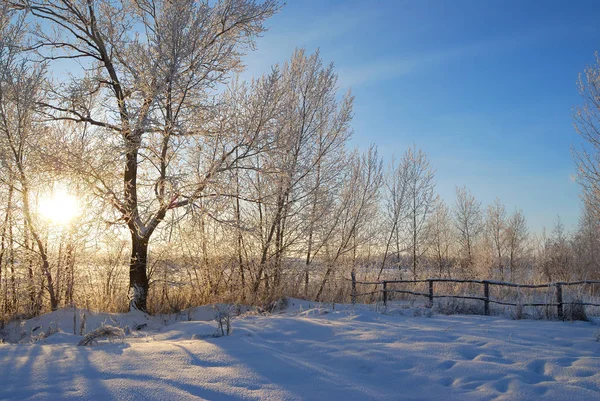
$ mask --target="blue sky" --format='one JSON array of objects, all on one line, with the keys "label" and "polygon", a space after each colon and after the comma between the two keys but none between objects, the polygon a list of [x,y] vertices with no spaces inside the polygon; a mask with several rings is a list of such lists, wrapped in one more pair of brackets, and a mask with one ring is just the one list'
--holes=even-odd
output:
[{"label": "blue sky", "polygon": [[269,31],[257,41],[258,50],[246,56],[247,75],[258,76],[276,63],[287,61],[296,46],[312,51],[320,47],[323,61],[335,63],[341,91],[351,88],[356,98],[353,144],[363,148],[374,142],[387,161],[393,154],[401,155],[409,145],[416,144],[426,152],[436,173],[437,190],[447,203],[454,204],[456,186],[466,185],[485,207],[498,196],[510,212],[517,208],[524,210],[532,232],[541,232],[543,226],[551,228],[558,214],[568,228],[575,228],[580,211],[579,188],[572,178],[575,170],[570,151],[571,145],[581,142],[572,127],[571,112],[580,101],[577,89],[577,75],[594,62],[594,52],[600,49],[600,1],[407,0],[401,1],[290,0],[280,13],[269,21]]}]

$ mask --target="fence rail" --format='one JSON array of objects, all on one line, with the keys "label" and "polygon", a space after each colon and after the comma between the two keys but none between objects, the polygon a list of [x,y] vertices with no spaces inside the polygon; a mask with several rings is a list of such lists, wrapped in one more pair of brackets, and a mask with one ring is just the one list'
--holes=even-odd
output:
[{"label": "fence rail", "polygon": [[[381,294],[383,303],[387,305],[390,294],[397,293],[424,297],[428,299],[428,307],[432,307],[435,298],[447,298],[476,300],[484,302],[484,315],[490,315],[490,304],[495,304],[507,306],[556,307],[559,321],[564,319],[564,305],[570,305],[593,306],[600,307],[600,303],[577,301],[564,301],[563,296],[563,286],[600,284],[600,281],[590,280],[585,280],[569,282],[558,282],[542,284],[522,284],[490,280],[435,278],[413,280],[357,281],[354,271],[351,275],[352,288],[351,293],[353,305],[358,296]],[[490,297],[490,286],[531,289],[538,289],[545,288],[550,291],[554,290],[554,302],[533,302],[525,303],[509,302]],[[434,293],[434,283],[447,283],[478,284],[482,285],[482,296],[470,295],[438,294]],[[389,284],[422,284],[427,283],[428,292],[421,292],[408,290],[390,289]],[[357,284],[377,286],[373,291],[358,293],[356,289]]]}]

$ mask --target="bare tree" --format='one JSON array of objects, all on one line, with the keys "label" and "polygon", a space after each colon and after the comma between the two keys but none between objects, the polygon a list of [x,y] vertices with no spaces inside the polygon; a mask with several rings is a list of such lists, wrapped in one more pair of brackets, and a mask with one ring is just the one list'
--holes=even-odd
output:
[{"label": "bare tree", "polygon": [[559,216],[558,215],[550,237],[543,238],[541,259],[539,262],[542,274],[545,275],[547,280],[551,282],[561,280],[566,280],[570,279],[572,271],[572,249],[569,242],[568,234]]},{"label": "bare tree", "polygon": [[406,158],[406,165],[408,166],[407,177],[408,213],[407,212],[408,249],[410,253],[411,259],[413,277],[417,278],[417,268],[420,264],[420,260],[427,250],[428,239],[427,236],[427,220],[432,211],[437,198],[435,193],[434,172],[429,166],[429,162],[424,152],[416,147],[413,147],[408,149],[403,157]]},{"label": "bare tree", "polygon": [[600,249],[600,222],[596,217],[594,211],[585,201],[583,205],[577,231],[573,240],[573,246],[575,250],[574,254],[576,259],[575,266],[578,271],[577,273],[578,277],[589,279],[595,279],[599,277],[600,271],[599,267],[600,263],[598,250]]},{"label": "bare tree", "polygon": [[429,249],[431,254],[437,265],[439,277],[443,277],[444,273],[451,278],[452,256],[454,237],[452,222],[452,217],[449,209],[442,199],[438,198],[428,222],[428,231],[430,243]]},{"label": "bare tree", "polygon": [[[36,102],[43,98],[44,65],[30,63],[24,56],[22,49],[25,45],[25,25],[23,17],[16,17],[4,5],[0,19],[0,109],[0,131],[3,153],[1,160],[3,169],[8,172],[8,176],[13,177],[18,186],[17,189],[21,197],[22,210],[28,233],[32,236],[41,260],[41,268],[46,281],[45,287],[48,293],[52,310],[58,309],[58,300],[52,276],[47,246],[43,238],[32,208],[32,168],[36,164],[34,152],[40,144],[40,140],[45,129],[35,122]],[[11,23],[11,19],[15,19],[15,23]]]},{"label": "bare tree", "polygon": [[319,250],[314,227],[315,220],[326,210],[321,207],[325,191],[324,186],[332,183],[342,170],[334,162],[344,156],[343,147],[350,134],[349,124],[352,114],[352,96],[348,93],[339,103],[336,99],[337,78],[332,65],[324,67],[318,52],[308,56],[304,50],[296,50],[290,62],[284,65],[281,72],[280,85],[282,99],[277,120],[278,127],[272,150],[263,159],[267,167],[261,175],[262,189],[271,193],[262,194],[261,198],[268,196],[270,202],[262,202],[260,211],[264,212],[265,221],[259,269],[254,284],[254,293],[258,290],[260,283],[265,281],[263,275],[268,264],[273,268],[273,285],[278,286],[281,280],[282,259],[288,250],[305,242],[303,238],[308,237],[306,263],[308,267]]},{"label": "bare tree", "polygon": [[460,188],[456,187],[457,198],[454,211],[455,217],[455,223],[458,234],[458,241],[460,246],[461,258],[461,263],[463,270],[468,270],[472,268],[474,264],[474,249],[476,241],[478,240],[483,230],[481,210],[481,203],[477,201],[466,187]]},{"label": "bare tree", "polygon": [[586,68],[583,74],[579,76],[578,88],[583,101],[582,105],[576,108],[573,116],[575,129],[582,139],[587,143],[587,147],[573,148],[572,153],[578,168],[577,179],[583,189],[583,198],[590,211],[595,215],[596,219],[600,219],[600,54],[596,53],[596,64]]},{"label": "bare tree", "polygon": [[331,232],[335,232],[335,236],[329,241],[325,256],[326,269],[316,295],[316,300],[320,300],[328,280],[337,266],[338,261],[372,237],[373,232],[366,230],[371,220],[377,216],[380,188],[383,180],[382,163],[375,148],[371,147],[365,154],[361,155],[355,152],[348,162],[348,169],[335,211],[332,217],[333,221],[329,227]]},{"label": "bare tree", "polygon": [[516,210],[507,220],[505,232],[505,238],[507,250],[509,274],[509,280],[512,281],[515,275],[515,272],[519,266],[527,257],[529,253],[529,234],[525,217],[521,210]]},{"label": "bare tree", "polygon": [[408,175],[410,168],[410,159],[405,155],[397,165],[394,158],[389,164],[387,173],[385,177],[383,219],[384,217],[386,240],[381,265],[377,278],[379,280],[386,265],[391,248],[395,245],[396,259],[397,264],[400,260],[400,254],[404,250],[401,246],[402,238],[402,231],[408,217],[408,204],[409,200],[408,189]]},{"label": "bare tree", "polygon": [[[240,56],[244,48],[252,45],[252,38],[264,31],[263,22],[276,11],[276,2],[268,0],[261,4],[248,0],[223,0],[211,3],[182,0],[167,1],[151,0],[114,2],[109,0],[66,1],[58,0],[8,0],[8,5],[44,22],[36,33],[33,48],[48,60],[77,59],[84,68],[81,74],[74,74],[71,82],[55,91],[53,101],[43,102],[49,117],[58,120],[68,120],[97,127],[99,131],[112,136],[108,142],[117,148],[119,157],[115,161],[122,173],[121,188],[115,187],[116,182],[96,182],[97,188],[108,197],[129,229],[131,236],[130,286],[133,306],[145,311],[148,288],[147,261],[150,238],[169,210],[191,205],[201,196],[217,174],[235,166],[235,155],[247,157],[258,138],[254,136],[237,136],[227,132],[215,132],[214,128],[221,128],[218,119],[209,124],[205,121],[214,115],[209,109],[211,91],[232,71],[241,69]],[[208,138],[218,153],[210,155],[207,162],[194,165],[203,167],[201,173],[180,158],[183,153],[202,152],[204,142],[199,138]],[[57,36],[53,36],[48,27],[56,28]]]},{"label": "bare tree", "polygon": [[497,267],[501,277],[504,278],[504,253],[506,246],[507,239],[506,236],[506,208],[497,197],[493,204],[488,206],[486,217],[485,226],[486,233],[493,251],[493,260],[495,260],[494,265]]}]

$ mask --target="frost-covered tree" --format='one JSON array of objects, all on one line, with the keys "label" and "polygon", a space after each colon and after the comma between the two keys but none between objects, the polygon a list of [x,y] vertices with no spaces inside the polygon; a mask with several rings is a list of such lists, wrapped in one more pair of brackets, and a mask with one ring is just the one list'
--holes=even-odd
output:
[{"label": "frost-covered tree", "polygon": [[530,254],[530,244],[529,231],[527,227],[526,219],[521,210],[516,210],[507,220],[505,231],[505,239],[507,262],[507,266],[509,270],[509,280],[513,280],[517,271],[524,266],[524,262],[528,261]]},{"label": "frost-covered tree", "polygon": [[585,142],[585,145],[578,148],[573,148],[573,155],[578,168],[577,179],[583,189],[583,197],[589,211],[595,215],[596,219],[600,219],[600,54],[596,53],[596,63],[586,68],[583,74],[580,74],[578,85],[579,92],[582,98],[582,104],[576,108],[573,118],[576,131]]},{"label": "frost-covered tree", "polygon": [[506,234],[506,209],[498,197],[491,206],[490,204],[487,209],[485,224],[485,231],[492,253],[494,262],[493,264],[498,270],[500,274],[500,277],[504,278],[504,269],[505,265],[504,256],[507,241]]},{"label": "frost-covered tree", "polygon": [[399,263],[401,254],[404,250],[402,231],[408,215],[408,184],[409,158],[403,157],[398,163],[394,157],[389,165],[385,176],[383,196],[384,201],[382,214],[384,225],[385,239],[383,255],[377,279],[379,280],[384,269],[389,255],[392,250],[395,252],[396,263]]},{"label": "frost-covered tree", "polygon": [[572,249],[570,245],[568,234],[560,217],[561,216],[557,216],[551,235],[543,238],[541,257],[539,259],[538,263],[544,278],[550,282],[564,280],[568,280],[571,275]]},{"label": "frost-covered tree", "polygon": [[342,187],[334,209],[328,229],[332,234],[323,258],[326,266],[324,274],[316,294],[316,299],[320,300],[326,285],[341,259],[355,250],[374,236],[372,221],[377,217],[380,198],[380,191],[383,180],[383,169],[382,162],[375,147],[373,146],[362,154],[355,152],[348,160]]},{"label": "frost-covered tree", "polygon": [[461,265],[465,272],[474,267],[474,255],[475,245],[483,231],[483,226],[481,210],[481,202],[477,201],[470,191],[465,187],[461,188],[457,187],[456,190],[457,197],[454,210],[455,220],[455,225],[457,230],[460,253]]},{"label": "frost-covered tree", "polygon": [[427,225],[427,221],[433,210],[437,197],[435,192],[434,171],[430,166],[427,157],[423,151],[416,147],[410,147],[403,156],[406,160],[407,171],[405,172],[407,185],[407,217],[406,221],[407,247],[410,257],[413,276],[415,279],[418,274],[418,269],[421,259],[427,251],[428,240]]},{"label": "frost-covered tree", "polygon": [[280,101],[276,121],[276,130],[271,151],[262,158],[263,167],[259,173],[262,184],[260,198],[261,215],[260,228],[262,237],[259,269],[254,281],[254,293],[258,290],[260,282],[266,282],[263,276],[269,264],[273,269],[273,285],[280,285],[283,258],[291,248],[302,246],[307,238],[306,263],[308,267],[321,247],[321,239],[316,235],[315,224],[330,208],[327,204],[329,198],[328,193],[336,190],[344,156],[344,146],[351,132],[349,126],[352,115],[352,97],[349,93],[338,102],[337,97],[337,78],[332,65],[324,66],[318,52],[308,56],[304,50],[296,50],[291,60],[282,67],[279,82]]},{"label": "frost-covered tree", "polygon": [[33,188],[34,182],[40,182],[40,177],[34,176],[41,160],[35,156],[38,148],[43,146],[44,127],[36,122],[36,103],[44,98],[43,84],[45,68],[44,64],[29,62],[22,49],[27,46],[24,17],[16,15],[3,4],[0,11],[0,164],[9,186],[9,206],[6,211],[2,234],[2,256],[0,260],[1,265],[8,233],[12,238],[13,228],[14,198],[15,192],[19,194],[27,239],[31,235],[36,250],[41,260],[41,271],[45,280],[45,288],[49,297],[51,309],[55,311],[58,307],[58,297],[52,275],[48,247],[34,211]]},{"label": "frost-covered tree", "polygon": [[429,247],[429,254],[436,266],[439,277],[447,276],[451,277],[451,270],[453,263],[454,240],[455,238],[452,221],[452,216],[450,210],[441,198],[438,198],[433,212],[428,221]]},{"label": "frost-covered tree", "polygon": [[581,213],[577,229],[573,239],[573,243],[575,260],[574,264],[576,269],[578,270],[577,274],[579,278],[596,279],[600,276],[600,221],[597,219],[593,210],[586,202],[584,202]]},{"label": "frost-covered tree", "polygon": [[126,0],[117,2],[110,0],[6,0],[13,10],[19,10],[37,22],[31,47],[48,61],[69,59],[74,70],[69,80],[56,86],[52,98],[42,104],[49,118],[71,121],[95,128],[99,139],[94,150],[114,155],[102,168],[111,168],[111,176],[95,176],[94,188],[110,202],[128,228],[131,238],[130,285],[133,306],[145,311],[149,285],[147,271],[148,248],[152,235],[171,209],[193,206],[222,172],[234,168],[237,159],[249,156],[263,131],[231,132],[226,121],[219,120],[219,107],[213,100],[216,86],[242,67],[240,57],[244,49],[251,47],[253,38],[264,30],[263,22],[276,11],[277,5],[271,0],[259,4],[251,0],[223,0],[212,2],[184,0]]}]

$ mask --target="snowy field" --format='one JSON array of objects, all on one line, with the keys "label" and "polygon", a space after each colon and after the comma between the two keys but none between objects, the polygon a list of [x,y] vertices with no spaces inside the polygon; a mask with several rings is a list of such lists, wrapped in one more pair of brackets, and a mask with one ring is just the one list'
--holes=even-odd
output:
[{"label": "snowy field", "polygon": [[[0,400],[379,400],[600,400],[600,342],[596,342],[600,326],[583,322],[517,321],[499,317],[471,316],[447,316],[419,317],[407,316],[411,311],[391,311],[385,315],[364,306],[315,307],[305,302],[293,300],[285,311],[272,315],[246,314],[232,320],[232,336],[212,338],[217,323],[211,321],[214,311],[207,307],[195,309],[178,317],[187,321],[161,317],[147,318],[140,314],[87,316],[87,327],[91,329],[103,322],[131,327],[146,324],[141,331],[133,330],[124,340],[87,347],[75,346],[82,337],[71,334],[81,323],[73,321],[73,310],[62,310],[7,329],[9,335],[22,337],[20,344],[0,344]],[[33,328],[42,326],[33,333],[45,331],[50,324],[64,330],[32,344],[29,336]]]}]

